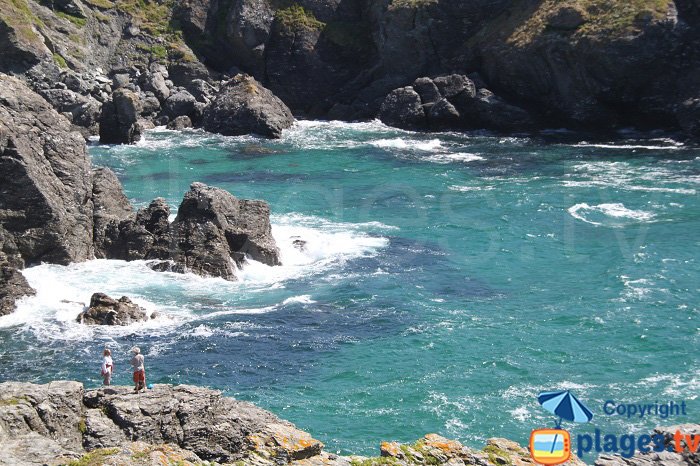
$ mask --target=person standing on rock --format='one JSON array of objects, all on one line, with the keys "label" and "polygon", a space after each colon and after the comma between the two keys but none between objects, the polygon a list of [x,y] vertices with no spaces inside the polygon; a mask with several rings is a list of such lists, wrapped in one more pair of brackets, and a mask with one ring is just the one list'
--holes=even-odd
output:
[{"label": "person standing on rock", "polygon": [[141,389],[146,390],[145,370],[144,361],[144,357],[141,353],[139,347],[133,347],[131,350],[134,356],[132,358],[130,362],[133,368],[133,380],[135,384],[135,388],[134,392],[138,393]]},{"label": "person standing on rock", "polygon": [[107,386],[111,385],[111,380],[114,369],[114,365],[111,356],[111,351],[108,349],[104,349],[103,354],[103,360],[101,368],[101,374],[103,378],[103,385]]}]

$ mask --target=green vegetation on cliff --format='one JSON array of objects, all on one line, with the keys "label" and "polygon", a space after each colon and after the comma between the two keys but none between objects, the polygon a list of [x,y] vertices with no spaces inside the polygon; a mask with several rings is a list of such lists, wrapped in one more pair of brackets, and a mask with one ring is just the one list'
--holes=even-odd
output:
[{"label": "green vegetation on cliff", "polygon": [[0,21],[4,22],[10,28],[14,30],[18,39],[24,43],[33,47],[43,47],[43,42],[37,33],[35,32],[34,27],[40,27],[44,25],[39,18],[31,11],[26,0],[0,0]]},{"label": "green vegetation on cliff", "polygon": [[575,37],[590,36],[600,36],[608,38],[621,37],[639,32],[642,26],[650,22],[662,20],[667,16],[672,0],[570,0],[566,1],[556,0],[545,0],[534,7],[524,2],[520,2],[508,14],[503,16],[494,24],[489,24],[485,28],[495,31],[513,31],[507,41],[514,45],[526,45],[545,32],[552,29],[572,32]]},{"label": "green vegetation on cliff", "polygon": [[303,7],[295,3],[288,7],[276,11],[275,17],[283,27],[294,30],[295,29],[320,30],[324,28],[325,24],[317,19],[314,14]]},{"label": "green vegetation on cliff", "polygon": [[391,10],[403,8],[420,8],[425,7],[429,5],[437,3],[438,0],[394,0],[389,4],[389,9]]}]

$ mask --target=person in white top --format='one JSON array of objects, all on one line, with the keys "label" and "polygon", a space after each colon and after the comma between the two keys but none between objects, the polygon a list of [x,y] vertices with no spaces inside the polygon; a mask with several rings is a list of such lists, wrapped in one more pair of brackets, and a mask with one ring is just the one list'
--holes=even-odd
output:
[{"label": "person in white top", "polygon": [[108,386],[111,384],[111,380],[114,369],[114,365],[111,356],[111,352],[108,348],[103,351],[103,360],[101,370],[101,374],[103,378],[103,385]]}]

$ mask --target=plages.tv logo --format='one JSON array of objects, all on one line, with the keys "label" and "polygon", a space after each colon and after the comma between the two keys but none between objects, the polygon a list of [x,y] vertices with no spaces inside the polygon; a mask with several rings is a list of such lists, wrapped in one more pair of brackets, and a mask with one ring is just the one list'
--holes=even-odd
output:
[{"label": "plages.tv logo", "polygon": [[573,422],[586,423],[592,421],[593,413],[569,391],[565,391],[544,392],[539,394],[537,399],[544,409],[554,414],[560,418],[556,421],[555,428],[551,429],[545,428],[533,430],[530,437],[529,447],[531,456],[535,462],[549,466],[557,465],[567,462],[571,456],[571,437],[569,432],[560,427],[563,420]]}]

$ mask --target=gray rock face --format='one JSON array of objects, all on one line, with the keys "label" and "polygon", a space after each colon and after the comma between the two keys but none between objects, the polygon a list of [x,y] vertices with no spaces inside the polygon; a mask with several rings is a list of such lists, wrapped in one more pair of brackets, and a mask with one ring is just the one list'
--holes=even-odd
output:
[{"label": "gray rock face", "polygon": [[291,112],[287,106],[269,90],[264,87],[253,78],[245,75],[238,75],[223,86],[211,104],[205,109],[203,122],[203,126],[205,130],[226,135],[239,135],[253,133],[274,138],[279,138],[283,129],[289,128],[293,124],[294,120]]},{"label": "gray rock face", "polygon": [[396,89],[389,94],[381,105],[379,117],[381,121],[390,126],[407,129],[423,128],[426,124],[425,112],[422,106],[422,101],[420,96],[411,86]]},{"label": "gray rock face", "polygon": [[239,200],[226,191],[199,183],[193,183],[189,192],[186,193],[172,227],[173,242],[177,245],[172,259],[193,271],[202,275],[218,276],[235,281],[235,262],[242,262],[246,256],[269,265],[279,265],[279,251],[272,236],[269,218],[270,210],[266,202],[253,200]]},{"label": "gray rock face", "polygon": [[195,107],[196,101],[195,97],[185,90],[181,90],[170,95],[164,103],[164,110],[166,115],[173,119],[179,116],[185,116],[192,117],[195,113]]},{"label": "gray rock face", "polygon": [[5,465],[62,464],[79,457],[82,450],[82,437],[80,426],[84,407],[82,403],[83,385],[77,382],[58,381],[45,385],[38,385],[12,382],[0,383],[0,438],[3,454],[0,458],[0,464]]},{"label": "gray rock face", "polygon": [[144,308],[132,302],[129,298],[124,296],[116,300],[103,293],[94,293],[91,298],[90,304],[89,308],[78,316],[77,321],[87,325],[128,325],[135,322],[146,321],[149,319]]},{"label": "gray rock face", "polygon": [[94,249],[96,258],[104,258],[108,257],[107,251],[114,250],[114,243],[118,236],[119,223],[134,216],[132,207],[122,188],[121,184],[112,170],[104,167],[95,167],[93,171],[93,191],[92,189],[94,208]]},{"label": "gray rock face", "polygon": [[141,78],[142,86],[144,90],[153,92],[155,96],[160,102],[164,102],[170,95],[170,90],[167,85],[164,75],[158,71],[145,73]]},{"label": "gray rock face", "polygon": [[[291,424],[251,404],[222,396],[219,391],[183,385],[177,386],[159,385],[137,396],[130,387],[112,387],[84,392],[82,384],[75,382],[56,382],[46,385],[7,382],[0,384],[0,438],[3,454],[0,458],[0,465],[65,464],[82,456],[88,449],[118,447],[117,451],[109,453],[124,455],[115,463],[130,466],[140,464],[200,464],[202,460],[230,463],[241,460],[245,464],[275,465],[277,458],[302,459],[320,454],[323,445],[308,434],[297,429]],[[147,463],[146,444],[159,446],[161,452],[172,455],[172,460],[153,458]]]},{"label": "gray rock face", "polygon": [[66,264],[85,260],[93,256],[92,238],[93,226],[92,176],[89,158],[81,134],[71,131],[70,123],[56,112],[45,100],[28,89],[20,80],[0,74],[0,224],[12,237],[24,265],[44,262]]},{"label": "gray rock face", "polygon": [[6,263],[0,263],[0,316],[9,314],[14,311],[16,300],[22,297],[34,295],[35,291],[31,287],[20,271]]},{"label": "gray rock face", "polygon": [[142,128],[138,121],[142,106],[137,94],[125,88],[121,88],[112,93],[112,99],[104,103],[100,119],[100,142],[107,144],[130,144],[137,141],[141,136],[142,132]]}]

